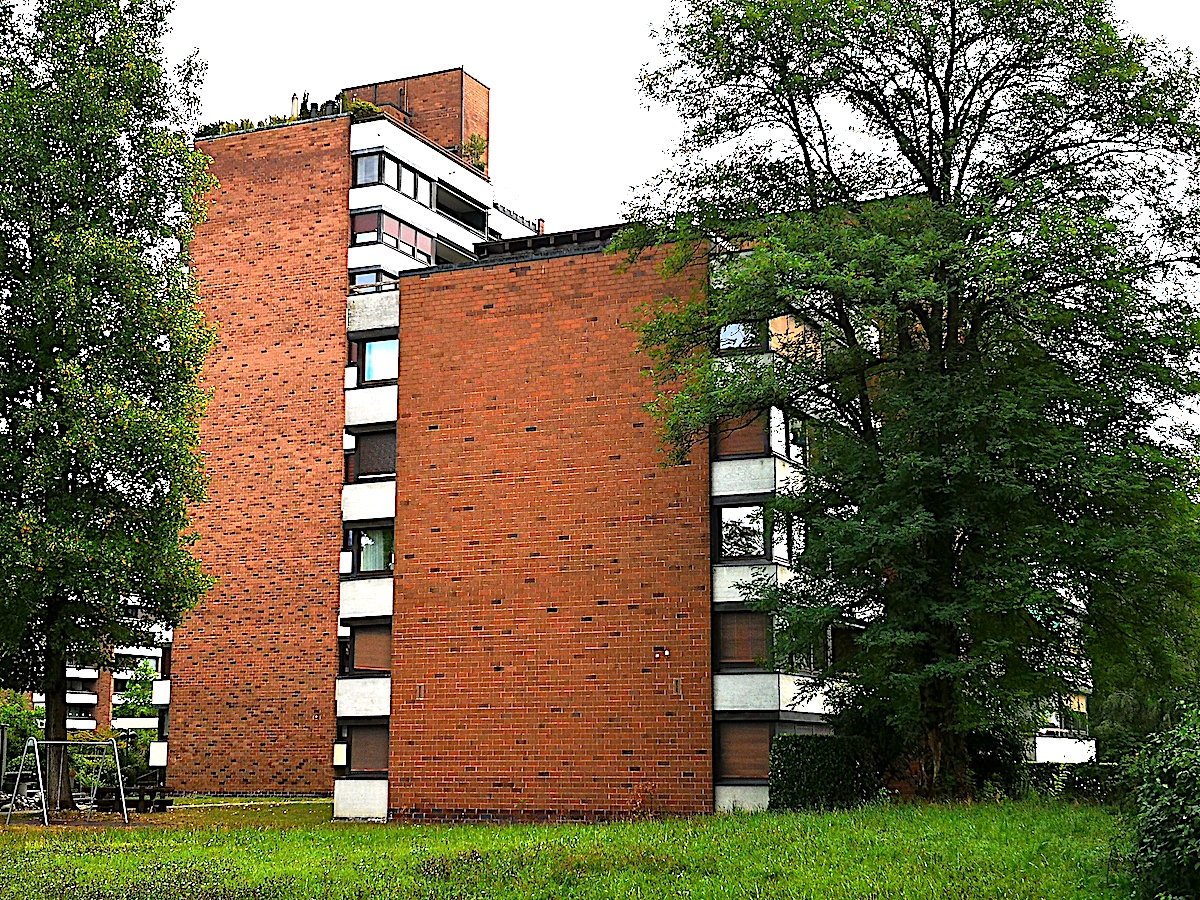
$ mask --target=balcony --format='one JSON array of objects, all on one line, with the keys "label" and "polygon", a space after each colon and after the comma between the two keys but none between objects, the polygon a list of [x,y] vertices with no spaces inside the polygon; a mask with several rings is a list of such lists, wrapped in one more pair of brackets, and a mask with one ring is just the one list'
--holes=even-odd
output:
[{"label": "balcony", "polygon": [[159,679],[152,682],[152,696],[151,703],[157,707],[165,707],[170,704],[171,688],[171,681],[168,679]]},{"label": "balcony", "polygon": [[747,673],[743,674],[715,674],[713,680],[714,711],[725,712],[791,712],[823,717],[828,711],[826,699],[823,693],[810,694],[812,680],[805,676],[776,673]]},{"label": "balcony", "polygon": [[396,500],[396,481],[392,478],[383,480],[343,485],[341,503],[343,521],[353,521],[383,519],[390,519],[395,516]]},{"label": "balcony", "polygon": [[388,812],[388,781],[384,779],[336,779],[334,785],[333,817],[338,819],[386,820]]},{"label": "balcony", "polygon": [[336,680],[336,714],[339,718],[352,717],[386,717],[390,715],[391,690],[391,677],[343,677]]}]

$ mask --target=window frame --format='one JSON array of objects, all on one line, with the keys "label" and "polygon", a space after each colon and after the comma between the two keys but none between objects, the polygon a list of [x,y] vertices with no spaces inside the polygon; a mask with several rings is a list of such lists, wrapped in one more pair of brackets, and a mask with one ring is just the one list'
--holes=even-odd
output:
[{"label": "window frame", "polygon": [[[340,573],[341,580],[353,580],[375,578],[392,578],[395,567],[395,520],[385,520],[367,520],[344,522],[341,553],[349,553],[351,564],[349,572]],[[384,569],[362,570],[361,565],[361,548],[360,537],[362,532],[389,528],[392,533],[391,563]]]},{"label": "window frame", "polygon": [[[375,425],[373,426],[358,426],[347,430],[346,434],[354,438],[355,445],[353,449],[344,450],[344,484],[376,483],[396,479],[397,458],[395,453],[396,443],[396,425]],[[391,434],[393,450],[392,459],[392,471],[385,473],[371,473],[365,475],[361,473],[361,466],[358,460],[360,445],[360,438],[368,436]]]},{"label": "window frame", "polygon": [[397,375],[399,366],[399,338],[398,329],[390,328],[370,331],[354,332],[347,335],[347,368],[352,367],[356,369],[355,388],[384,386],[397,384],[397,377],[371,380],[366,380],[366,344],[393,341],[397,341]]},{"label": "window frame", "polygon": [[[710,508],[711,557],[714,564],[765,565],[776,564],[790,566],[804,548],[803,522],[796,519],[790,514],[769,508],[768,504],[776,498],[772,496],[754,495],[731,495],[714,498]],[[722,513],[724,509],[758,507],[763,511],[763,555],[725,555],[723,544],[724,535]],[[782,558],[776,555],[775,534],[779,517],[783,519],[785,532],[785,553]]]},{"label": "window frame", "polygon": [[388,754],[390,763],[391,733],[389,717],[340,718],[337,727],[338,742],[346,743],[346,764],[338,767],[342,770],[338,777],[349,779],[377,779],[387,776],[389,768],[356,770],[353,766],[354,754],[352,730],[359,728],[370,728],[381,727],[386,729]]},{"label": "window frame", "polygon": [[[393,154],[381,149],[377,148],[369,150],[352,153],[352,188],[380,186],[387,187],[412,200],[423,207],[436,211],[435,188],[438,182],[420,170],[404,162]],[[373,181],[360,181],[358,174],[359,159],[376,156],[377,179]],[[387,179],[388,162],[395,166],[396,179],[394,184]],[[411,180],[412,192],[405,191],[405,184]]]},{"label": "window frame", "polygon": [[389,616],[375,616],[341,620],[341,625],[349,629],[351,634],[339,639],[339,644],[345,642],[348,646],[343,656],[339,646],[339,678],[373,678],[392,677],[392,656],[389,652],[389,669],[385,671],[377,669],[358,669],[354,663],[354,632],[355,628],[374,627],[387,627],[390,636],[395,637],[392,630],[393,618]]},{"label": "window frame", "polygon": [[[712,659],[713,671],[717,673],[771,673],[777,670],[770,668],[774,647],[774,622],[771,613],[754,609],[742,602],[714,604],[713,617],[713,648]],[[722,621],[728,617],[737,616],[759,616],[763,619],[764,631],[764,654],[761,664],[757,658],[749,663],[738,661],[724,661],[721,654]]]},{"label": "window frame", "polygon": [[[350,210],[349,247],[381,245],[413,258],[428,265],[433,265],[434,255],[436,248],[436,236],[430,234],[380,207]],[[355,226],[355,220],[363,216],[375,216],[374,239],[359,240],[357,236],[371,234],[370,230],[358,231]],[[414,244],[409,244],[399,239],[402,228],[411,228],[414,234]],[[420,248],[426,243],[432,249],[428,251]],[[391,223],[395,223],[393,229]]]},{"label": "window frame", "polygon": [[[760,715],[745,715],[715,719],[713,723],[713,767],[714,785],[769,785],[770,765],[770,749],[777,732],[778,718],[766,718]],[[744,726],[747,725],[766,725],[768,729],[767,754],[767,773],[763,776],[725,776],[722,770],[725,762],[722,750],[721,729],[730,726]]]}]

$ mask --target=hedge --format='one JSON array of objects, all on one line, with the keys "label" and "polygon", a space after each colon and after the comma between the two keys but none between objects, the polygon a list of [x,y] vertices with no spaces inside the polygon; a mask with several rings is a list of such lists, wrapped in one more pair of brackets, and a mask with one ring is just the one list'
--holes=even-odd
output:
[{"label": "hedge", "polygon": [[811,735],[777,735],[772,743],[770,765],[770,808],[775,809],[834,809],[858,806],[878,796],[883,786],[879,769],[869,746],[859,738]]}]

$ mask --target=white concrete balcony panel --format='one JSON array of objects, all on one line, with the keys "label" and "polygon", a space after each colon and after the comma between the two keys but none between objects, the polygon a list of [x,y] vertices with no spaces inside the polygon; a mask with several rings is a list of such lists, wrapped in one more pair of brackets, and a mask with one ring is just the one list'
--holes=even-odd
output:
[{"label": "white concrete balcony panel", "polygon": [[344,374],[344,389],[351,390],[357,388],[357,378],[358,370],[356,366],[346,366]]},{"label": "white concrete balcony panel", "polygon": [[1056,736],[1036,735],[1034,742],[1034,761],[1040,763],[1072,763],[1093,762],[1096,757],[1096,743],[1094,739]]},{"label": "white concrete balcony panel", "polygon": [[162,652],[161,648],[157,647],[117,647],[114,653],[118,655],[125,655],[156,659],[161,658]]},{"label": "white concrete balcony panel", "polygon": [[152,682],[152,693],[151,702],[156,706],[164,707],[170,705],[171,683],[169,679],[159,679]]},{"label": "white concrete balcony panel", "polygon": [[77,731],[82,731],[95,730],[97,726],[97,721],[93,718],[68,718],[66,721],[66,726],[68,730]]},{"label": "white concrete balcony panel", "polygon": [[99,674],[99,670],[95,668],[81,668],[68,666],[66,669],[66,678],[75,678],[87,680],[97,678]]},{"label": "white concrete balcony panel", "polygon": [[801,676],[771,673],[714,674],[714,711],[729,711],[788,712],[822,714],[826,713],[826,698],[822,693],[810,694],[811,679]]},{"label": "white concrete balcony panel", "polygon": [[773,494],[776,488],[776,461],[774,457],[755,458],[731,460],[716,460],[711,465],[712,496]]},{"label": "white concrete balcony panel", "polygon": [[757,811],[768,809],[769,798],[767,785],[716,785],[715,790],[715,808],[716,812]]},{"label": "white concrete balcony panel", "polygon": [[158,717],[114,717],[112,720],[112,728],[120,730],[146,730],[157,729],[158,725]]},{"label": "white concrete balcony panel", "polygon": [[344,485],[342,491],[342,515],[344,521],[361,521],[375,519],[395,518],[396,504],[396,481],[392,479]]},{"label": "white concrete balcony panel", "polygon": [[380,208],[431,236],[444,238],[456,244],[469,252],[473,250],[474,244],[486,240],[486,235],[474,231],[454,220],[385,185],[365,186],[349,190],[349,210],[355,210]]},{"label": "white concrete balcony panel", "polygon": [[777,583],[785,583],[792,575],[791,570],[784,566],[770,564],[766,565],[718,565],[713,567],[713,603],[739,602],[746,599],[738,588],[739,584],[748,583],[760,575],[766,575],[775,579]]},{"label": "white concrete balcony panel", "polygon": [[348,299],[347,308],[347,331],[352,332],[399,327],[399,292],[394,288],[387,290],[351,294]]},{"label": "white concrete balcony panel", "polygon": [[461,160],[448,154],[386,119],[351,124],[350,152],[381,148],[435,181],[440,179],[490,209],[494,200],[494,188],[484,175]]},{"label": "white concrete balcony panel", "polygon": [[68,691],[66,694],[66,703],[74,705],[89,705],[97,703],[98,697],[95,692],[84,692]]},{"label": "white concrete balcony panel", "polygon": [[333,809],[333,816],[337,819],[353,819],[386,820],[388,812],[388,781],[384,779],[335,779]]},{"label": "white concrete balcony panel", "polygon": [[152,767],[166,767],[168,758],[168,741],[156,741],[149,744],[149,757],[148,764]]},{"label": "white concrete balcony panel", "polygon": [[338,678],[336,684],[336,716],[341,717],[377,717],[390,715],[391,677],[367,677],[365,678]]},{"label": "white concrete balcony panel", "polygon": [[397,386],[393,385],[384,385],[379,387],[363,388],[346,391],[345,398],[346,424],[350,426],[395,422],[397,418],[398,400]]},{"label": "white concrete balcony panel", "polygon": [[341,582],[340,587],[340,601],[339,618],[349,618],[387,617],[393,614],[394,581],[390,578],[370,578]]},{"label": "white concrete balcony panel", "polygon": [[428,267],[428,265],[399,250],[380,243],[348,247],[347,264],[349,269],[370,268],[380,268],[386,271],[395,273]]}]

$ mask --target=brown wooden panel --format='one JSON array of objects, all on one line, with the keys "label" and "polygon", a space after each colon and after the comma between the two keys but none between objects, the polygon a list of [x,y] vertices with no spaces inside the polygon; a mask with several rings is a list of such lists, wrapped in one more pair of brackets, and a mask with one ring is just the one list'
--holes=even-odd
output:
[{"label": "brown wooden panel", "polygon": [[718,751],[717,780],[767,779],[769,772],[769,755],[771,736],[771,722],[720,722],[717,727]]},{"label": "brown wooden panel", "polygon": [[760,665],[767,658],[767,637],[768,617],[765,612],[735,612],[719,613],[715,620],[717,635],[717,662],[721,665],[751,666]]},{"label": "brown wooden panel", "polygon": [[370,725],[366,726],[352,726],[348,729],[349,739],[349,771],[354,772],[382,772],[388,770],[388,727],[384,725]]},{"label": "brown wooden panel", "polygon": [[352,628],[353,656],[353,666],[356,671],[372,671],[391,672],[391,652],[392,638],[390,625],[371,625]]},{"label": "brown wooden panel", "polygon": [[396,435],[394,431],[359,434],[356,439],[357,475],[370,475],[393,474],[396,469]]},{"label": "brown wooden panel", "polygon": [[738,419],[726,420],[718,425],[715,451],[717,459],[760,455],[766,455],[769,451],[769,414],[765,411],[749,414]]}]

